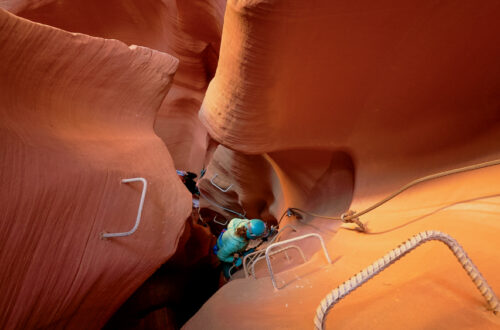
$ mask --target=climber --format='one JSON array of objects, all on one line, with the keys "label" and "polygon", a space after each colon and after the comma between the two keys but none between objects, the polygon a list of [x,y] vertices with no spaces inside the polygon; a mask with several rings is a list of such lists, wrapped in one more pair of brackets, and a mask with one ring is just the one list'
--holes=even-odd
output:
[{"label": "climber", "polygon": [[222,232],[218,238],[216,244],[213,249],[218,258],[222,263],[223,274],[227,280],[230,276],[229,272],[233,265],[237,268],[242,265],[242,257],[245,255],[254,251],[254,249],[245,250],[247,247],[251,239],[265,239],[275,232],[272,226],[270,231],[262,220],[256,219],[249,220],[245,219],[234,218],[229,222],[227,229]]}]

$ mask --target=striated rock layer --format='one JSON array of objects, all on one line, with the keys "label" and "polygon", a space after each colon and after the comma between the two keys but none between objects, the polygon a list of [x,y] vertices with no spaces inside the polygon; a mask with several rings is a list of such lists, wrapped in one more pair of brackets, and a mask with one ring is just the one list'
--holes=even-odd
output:
[{"label": "striated rock layer", "polygon": [[[0,5],[25,18],[67,30],[148,47],[173,54],[180,60],[174,79],[176,61],[164,54],[114,40],[98,39],[35,24],[1,11],[0,35],[1,123],[2,205],[7,205],[0,227],[1,290],[0,325],[7,328],[54,327],[101,327],[120,303],[162,263],[172,255],[178,240],[181,247],[162,278],[161,268],[122,309],[122,313],[136,312],[134,303],[149,311],[151,301],[161,306],[140,326],[178,326],[188,315],[173,318],[171,304],[180,309],[190,302],[179,298],[179,292],[209,291],[199,275],[213,270],[208,254],[214,237],[193,218],[179,239],[184,220],[190,211],[190,197],[173,173],[173,167],[197,172],[211,160],[199,187],[203,194],[200,222],[208,221],[214,233],[222,229],[220,222],[236,216],[258,217],[275,224],[287,207],[298,207],[321,214],[338,215],[350,208],[358,210],[416,177],[500,157],[500,49],[498,45],[500,6],[496,1],[471,2],[423,1],[413,4],[387,0],[381,2],[230,0],[226,10],[218,65],[224,1],[17,1],[3,0]],[[312,260],[301,267],[297,254],[273,259],[281,291],[273,292],[264,262],[256,267],[258,280],[237,280],[222,288],[187,324],[185,328],[302,329],[311,326],[315,310],[323,295],[403,240],[421,230],[436,229],[451,233],[468,251],[493,288],[499,292],[498,271],[498,191],[494,184],[500,177],[497,167],[443,179],[416,188],[362,219],[372,231],[370,236],[342,229],[339,222],[309,217],[301,220],[285,217],[281,225],[294,224],[298,232],[283,235],[287,238],[317,231],[324,237],[335,264],[327,267],[318,246],[306,241],[300,245]],[[485,311],[472,284],[466,287],[459,266],[443,251],[428,247],[378,282],[369,283],[328,318],[328,327],[353,328],[396,328],[410,319],[412,328],[498,327],[498,319]],[[132,225],[141,189],[140,184],[120,184],[121,177],[144,176],[150,181],[141,227],[132,237],[99,241],[101,231],[127,231]],[[197,115],[207,84],[214,75],[200,112],[201,128]],[[167,147],[153,133],[152,125]]]},{"label": "striated rock layer", "polygon": [[[68,32],[31,22],[0,9],[0,167],[0,203],[2,210],[0,217],[0,328],[99,328],[136,288],[173,254],[187,218],[191,211],[191,197],[175,174],[173,162],[163,142],[153,131],[155,117],[168,91],[179,61],[168,54],[137,46],[128,46],[118,40],[106,40]],[[121,183],[122,178],[145,177],[149,183],[139,228],[132,236],[102,240],[101,232],[121,232],[131,230],[135,220],[142,189],[141,183]]]},{"label": "striated rock layer", "polygon": [[[500,11],[499,2],[421,1],[417,3],[352,1],[277,1],[231,0],[227,4],[217,73],[209,86],[199,115],[210,135],[220,144],[199,187],[215,201],[240,213],[248,208],[247,216],[279,220],[286,207],[298,207],[324,215],[338,216],[348,209],[360,210],[414,179],[442,171],[500,158],[500,48],[498,43]],[[187,323],[186,328],[253,329],[257,327],[273,329],[300,329],[311,327],[316,307],[325,294],[402,241],[422,230],[437,229],[454,235],[470,253],[494,289],[500,293],[497,262],[498,256],[498,188],[491,183],[500,179],[498,166],[428,183],[401,196],[361,219],[375,235],[361,235],[340,228],[340,222],[307,216],[301,220],[285,217],[281,225],[293,223],[299,232],[285,232],[283,238],[314,232],[321,233],[336,263],[326,268],[321,251],[303,268],[297,255],[292,263],[278,256],[274,259],[284,290],[273,292],[264,261],[256,269],[259,280],[236,280],[223,288]],[[440,247],[430,247],[412,261],[396,268],[388,279],[366,285],[365,294],[343,309],[328,323],[328,327],[394,329],[410,319],[412,328],[467,328],[476,323],[482,328],[498,328],[498,319],[484,310],[480,295],[471,284],[464,290],[467,279],[456,262]],[[311,242],[300,245],[306,250],[314,248]],[[210,179],[223,188],[231,188],[224,192],[212,184]],[[252,315],[242,315],[241,310],[252,310]],[[387,297],[382,285],[389,286]],[[431,296],[440,298],[431,303]]]},{"label": "striated rock layer", "polygon": [[171,90],[160,106],[155,123],[155,131],[166,144],[177,168],[198,173],[206,164],[205,155],[209,142],[206,130],[198,118],[198,112],[209,82],[215,73],[219,51],[225,0],[186,1],[172,0],[112,0],[103,2],[98,0],[64,0],[32,3],[28,1],[6,1],[3,6],[22,17],[69,31],[82,33],[103,38],[117,39],[129,44],[136,44],[171,54],[179,59],[179,65],[171,86]]},{"label": "striated rock layer", "polygon": [[[287,151],[291,158],[297,157],[293,149],[309,149],[347,152],[353,160],[356,170],[356,190],[362,194],[382,192],[393,181],[408,180],[424,173],[485,159],[500,149],[500,80],[500,49],[494,41],[500,30],[497,23],[500,9],[496,1],[454,3],[450,1],[436,3],[430,0],[408,5],[393,1],[376,2],[317,1],[312,4],[301,1],[231,1],[227,4],[220,61],[217,73],[210,85],[200,115],[212,136],[219,142],[236,151],[257,154]],[[374,188],[368,181],[384,175],[391,178]]]}]

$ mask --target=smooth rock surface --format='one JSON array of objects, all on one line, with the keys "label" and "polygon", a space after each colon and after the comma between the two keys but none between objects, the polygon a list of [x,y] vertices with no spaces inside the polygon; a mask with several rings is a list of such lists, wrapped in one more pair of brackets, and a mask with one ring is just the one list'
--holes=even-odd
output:
[{"label": "smooth rock surface", "polygon": [[[64,31],[20,18],[0,9],[0,167],[0,203],[2,211],[0,217],[0,292],[0,329],[54,328],[100,328],[133,291],[174,253],[186,219],[191,211],[191,197],[175,173],[173,162],[165,145],[152,130],[156,115],[169,88],[179,61],[170,55],[138,46],[129,46],[117,40],[107,40]],[[132,236],[103,240],[100,233],[129,231],[134,225],[142,189],[141,183],[120,183],[123,178],[145,177],[149,183],[140,225]]]},{"label": "smooth rock surface", "polygon": [[198,112],[209,82],[214,75],[217,65],[225,4],[225,0],[187,1],[165,0],[110,0],[105,2],[97,0],[61,0],[25,7],[10,5],[18,16],[73,32],[78,32],[99,37],[120,40],[130,45],[135,44],[168,53],[179,59],[179,65],[173,80],[170,91],[162,103],[155,121],[155,131],[166,144],[177,169],[188,170],[197,173],[206,165],[205,156],[209,141],[205,127],[199,121]]},{"label": "smooth rock surface", "polygon": [[[271,198],[287,201],[270,212],[278,218],[283,207],[308,205],[307,194],[328,166],[328,154],[344,154],[351,162],[354,187],[338,198],[366,205],[365,199],[391,191],[412,180],[432,173],[494,159],[500,152],[500,66],[500,46],[494,41],[499,32],[500,5],[493,0],[478,4],[468,1],[462,3],[425,1],[417,4],[405,4],[388,0],[375,4],[341,1],[317,1],[310,5],[300,1],[229,1],[226,10],[220,59],[217,72],[208,89],[199,115],[212,137],[236,154],[215,153],[211,166],[219,182],[255,182],[256,196],[261,194],[261,186],[273,187],[263,189],[277,191]],[[251,154],[265,158],[273,168],[271,175],[264,170],[244,171],[230,158],[239,158],[236,153]],[[251,195],[251,184],[243,187],[234,186],[232,196],[226,195],[218,199],[245,204],[245,199],[237,196]],[[217,189],[202,181],[200,185],[209,194],[220,194]],[[342,207],[317,204],[318,209],[335,209],[338,216]],[[322,186],[335,186],[332,181]]]},{"label": "smooth rock surface", "polygon": [[[411,181],[430,174],[500,158],[500,48],[498,43],[500,6],[496,1],[473,2],[423,1],[417,3],[349,1],[232,1],[227,3],[218,70],[207,91],[200,115],[211,136],[222,145],[215,153],[200,187],[218,203],[239,211],[263,195],[262,208],[247,214],[279,220],[287,207],[298,207],[327,216],[338,216],[349,209],[361,211]],[[301,220],[285,217],[280,226],[289,223],[297,226],[298,232],[282,234],[284,239],[317,231],[323,236],[335,264],[327,267],[319,246],[305,241],[300,246],[309,254],[319,251],[304,267],[296,254],[290,263],[284,256],[274,258],[280,291],[273,291],[265,261],[256,267],[257,279],[238,279],[231,282],[214,295],[186,325],[186,329],[210,328],[215,329],[301,329],[313,327],[314,313],[321,300],[332,289],[403,241],[422,230],[435,229],[451,234],[462,244],[495,291],[499,294],[498,255],[499,171],[498,166],[439,179],[414,188],[362,218],[372,233],[365,235],[347,229],[337,221],[306,216]],[[430,244],[406,258],[336,306],[328,319],[327,328],[434,328],[499,328],[499,318],[486,310],[484,300],[446,248]],[[225,194],[208,182],[216,172],[218,185],[232,188]],[[240,311],[252,310],[251,316]]]},{"label": "smooth rock surface", "polygon": [[[329,291],[415,233],[433,228],[453,235],[461,244],[499,295],[499,171],[498,166],[446,177],[414,187],[361,219],[371,232],[362,235],[337,221],[308,216],[301,219],[281,215],[290,206],[329,216],[339,216],[347,210],[361,210],[410,181],[437,172],[500,158],[500,24],[500,4],[496,1],[369,1],[230,0],[224,13],[225,1],[96,1],[0,1],[0,6],[18,15],[50,26],[37,25],[1,11],[0,40],[1,182],[0,202],[6,206],[0,229],[1,290],[0,326],[11,328],[50,327],[101,327],[115,309],[180,245],[164,278],[151,277],[133,297],[145,306],[156,301],[183,307],[179,292],[206,291],[188,284],[211,270],[210,251],[214,238],[204,225],[205,221],[216,235],[223,227],[214,220],[226,221],[235,216],[264,219],[270,224],[293,224],[283,234],[283,239],[311,233],[321,233],[334,264],[328,266],[317,242],[299,242],[309,261],[304,264],[297,254],[278,255],[272,260],[280,290],[274,292],[264,260],[255,266],[257,279],[236,279],[220,289],[184,327],[188,329],[302,329],[312,327],[315,309]],[[327,320],[327,328],[497,329],[500,324],[457,262],[444,247],[432,242],[406,257],[335,306]],[[140,228],[133,237],[106,241],[97,239],[102,231],[126,231],[132,226],[141,184],[121,185],[120,178],[143,175],[151,182]],[[203,195],[201,225],[195,217],[181,230],[191,207],[190,196],[175,175],[174,168],[198,172],[204,166],[208,170],[198,185]],[[141,322],[141,328],[175,326],[172,306],[160,306]],[[58,30],[52,27],[120,41],[100,39]],[[170,53],[179,59],[179,65],[171,56],[132,44]]]}]

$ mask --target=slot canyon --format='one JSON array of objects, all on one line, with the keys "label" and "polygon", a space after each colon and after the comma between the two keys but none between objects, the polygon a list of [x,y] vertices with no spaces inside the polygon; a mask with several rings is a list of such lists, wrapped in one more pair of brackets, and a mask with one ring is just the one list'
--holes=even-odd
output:
[{"label": "slot canyon", "polygon": [[[500,329],[500,2],[495,0],[350,1],[337,0],[0,0],[0,329]],[[249,240],[252,253],[235,258],[227,279],[216,248],[233,218],[263,220],[268,236]]]}]

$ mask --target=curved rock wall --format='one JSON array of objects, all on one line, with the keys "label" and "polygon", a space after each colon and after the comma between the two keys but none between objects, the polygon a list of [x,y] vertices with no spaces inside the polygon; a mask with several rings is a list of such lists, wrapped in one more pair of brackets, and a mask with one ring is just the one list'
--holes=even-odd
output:
[{"label": "curved rock wall", "polygon": [[[214,139],[236,152],[251,154],[266,154],[269,159],[277,158],[287,172],[297,172],[291,164],[301,162],[304,170],[322,167],[320,159],[311,158],[301,149],[329,153],[344,152],[351,158],[355,174],[354,203],[364,203],[365,198],[385,193],[420,176],[493,158],[498,155],[500,148],[500,62],[500,49],[494,40],[500,31],[498,26],[499,6],[495,1],[456,3],[452,1],[425,1],[411,4],[388,0],[376,3],[340,1],[316,1],[312,3],[292,0],[288,1],[229,1],[227,5],[218,70],[207,91],[200,114],[201,119]],[[306,181],[296,177],[285,195],[304,188],[319,178],[312,171]],[[236,170],[218,180],[239,181],[242,174]],[[289,197],[297,205],[307,201]]]},{"label": "curved rock wall", "polygon": [[[0,77],[2,187],[0,201],[6,206],[0,229],[1,290],[6,293],[0,299],[0,327],[101,327],[115,309],[163,262],[173,254],[190,210],[190,196],[175,175],[174,168],[197,172],[211,162],[198,186],[208,199],[251,218],[259,217],[273,224],[287,207],[300,207],[318,213],[336,216],[351,207],[361,207],[404,183],[427,174],[500,157],[500,49],[498,45],[500,7],[497,2],[423,1],[411,4],[390,0],[379,2],[229,0],[220,42],[225,1],[83,1],[3,1],[0,5],[18,15],[50,26],[33,23],[0,11]],[[389,219],[390,236],[368,236],[357,248],[349,245],[362,238],[344,230],[327,244],[347,256],[336,267],[336,281],[350,274],[354,263],[375,257],[391,240],[400,239],[398,216],[416,214],[436,204],[459,203],[483,196],[494,196],[494,188],[483,189],[483,184],[499,174],[492,169],[429,185],[391,205],[371,220]],[[306,303],[293,306],[294,315],[285,326],[306,326],[305,316],[322,293],[321,287],[305,295],[298,289],[275,298],[263,281],[226,286],[187,327],[254,328],[261,323],[273,328],[284,324],[275,317],[287,312],[290,297]],[[120,184],[121,177],[144,176],[150,181],[141,227],[133,237],[103,241],[98,238],[102,231],[126,231],[132,226],[141,189],[139,184]],[[460,210],[455,214],[465,225],[452,227],[447,216],[433,222],[473,243],[480,233],[494,237],[497,227],[484,213],[481,219],[493,229],[487,233]],[[206,252],[210,235],[205,228],[185,229],[182,244]],[[314,231],[336,233],[339,223],[327,224],[308,219]],[[214,210],[230,218],[236,216],[202,199],[199,203],[211,217]],[[260,320],[237,314],[249,305],[262,312]],[[182,266],[194,266],[182,259],[201,259],[199,254],[178,250]],[[171,320],[169,307],[157,311],[150,321]],[[495,244],[490,240],[491,253],[478,253],[481,261],[495,259]],[[190,278],[176,272],[166,274],[184,285]],[[248,285],[255,289],[244,303],[239,298]],[[411,223],[407,229],[428,229],[426,222]],[[318,273],[316,282],[328,286],[328,275]],[[180,62],[165,54],[129,44],[137,44],[174,55]],[[208,84],[214,74],[201,109],[199,122],[198,112]],[[491,208],[497,214],[497,207],[480,205],[479,212]],[[474,320],[484,320],[479,313],[470,313]],[[452,269],[445,261],[441,267],[446,273]],[[404,287],[402,274],[395,287]],[[61,31],[55,27],[100,38]]]},{"label": "curved rock wall", "polygon": [[[451,144],[465,141],[493,127],[498,119],[498,48],[491,38],[498,32],[496,1],[487,1],[480,5],[470,2],[459,6],[449,1],[438,3],[427,1],[412,5],[386,0],[376,4],[322,1],[312,4],[293,0],[288,2],[272,1],[228,1],[219,70],[209,89],[203,105],[202,118],[215,138],[232,149],[252,153],[260,153],[301,147],[328,148],[348,147],[357,150],[368,137],[372,138],[370,148],[374,152],[387,154],[388,150],[402,156],[439,150]],[[403,141],[399,138],[403,135],[408,137]]]},{"label": "curved rock wall", "polygon": [[[170,55],[138,46],[129,46],[117,40],[106,40],[68,32],[20,18],[0,9],[0,156],[0,203],[2,207],[0,218],[0,292],[0,327],[4,329],[21,328],[99,328],[135,289],[174,253],[186,219],[191,211],[191,197],[175,173],[173,162],[166,147],[152,129],[156,115],[169,88],[179,61]],[[133,236],[101,240],[101,232],[121,232],[130,230],[135,221],[142,189],[141,183],[122,184],[121,178],[145,177],[149,183],[140,226]]]},{"label": "curved rock wall", "polygon": [[66,30],[104,38],[117,39],[129,44],[135,44],[168,53],[179,59],[179,65],[169,93],[162,103],[155,121],[155,131],[166,144],[177,168],[198,173],[205,165],[205,154],[208,144],[207,132],[198,119],[198,112],[209,82],[214,75],[217,64],[225,2],[225,0],[192,1],[160,0],[113,0],[109,1],[87,0],[51,1],[42,5],[24,7],[11,5],[12,8],[17,8],[16,14],[22,17]]},{"label": "curved rock wall", "polygon": [[[276,224],[286,207],[299,207],[313,212],[332,215],[340,214],[349,207],[353,194],[355,170],[352,160],[348,154],[342,151],[316,150],[303,150],[283,151],[260,155],[248,155],[219,146],[216,151],[205,175],[199,182],[200,189],[205,197],[201,199],[201,206],[220,212],[228,219],[245,216],[249,218],[260,218],[271,224]],[[223,210],[220,205],[232,211]]]},{"label": "curved rock wall", "polygon": [[[287,207],[299,207],[324,215],[337,216],[347,209],[362,209],[412,180],[433,173],[500,158],[500,49],[498,45],[500,6],[497,1],[423,1],[411,3],[396,1],[277,1],[231,0],[227,3],[218,70],[207,91],[199,116],[211,136],[227,149],[223,152],[218,149],[200,186],[220,202],[237,210],[249,200],[264,196],[266,208],[250,213],[249,217],[270,215],[274,222]],[[256,266],[257,277],[233,281],[219,290],[187,324],[185,328],[243,329],[270,328],[302,329],[311,326],[317,305],[328,292],[405,239],[422,230],[438,229],[449,233],[463,243],[498,294],[498,220],[500,213],[497,182],[500,175],[498,166],[435,180],[414,188],[361,219],[371,231],[367,234],[339,229],[339,222],[308,216],[303,219],[284,218],[298,229],[293,235],[287,229],[282,238],[314,232],[323,235],[334,264],[326,265],[321,251],[303,266],[301,258],[276,256],[272,261],[275,278],[281,290],[273,290],[265,261]],[[329,319],[327,328],[396,328],[404,324],[410,328],[441,327],[466,328],[471,327],[498,328],[498,317],[485,312],[478,293],[444,249],[429,247],[394,267],[336,306]],[[232,190],[224,195],[208,181],[216,171],[218,183],[226,187],[233,182]],[[306,241],[300,245],[305,251],[320,248]],[[241,315],[240,310],[252,310],[252,315]]]}]

